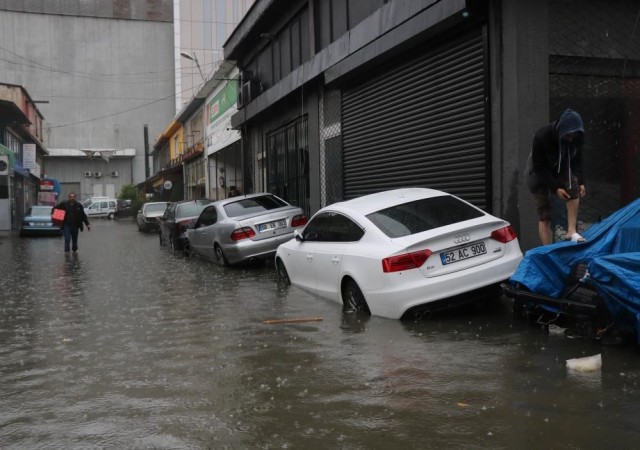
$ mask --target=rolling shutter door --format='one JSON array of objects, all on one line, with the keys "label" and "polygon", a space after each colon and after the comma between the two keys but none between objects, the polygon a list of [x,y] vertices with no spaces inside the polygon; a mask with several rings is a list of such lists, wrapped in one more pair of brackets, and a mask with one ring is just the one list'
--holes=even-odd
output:
[{"label": "rolling shutter door", "polygon": [[485,40],[481,28],[471,34],[401,62],[343,91],[342,129],[343,137],[344,195],[347,199],[394,188],[412,186],[435,188],[452,193],[486,210],[488,205],[488,185],[490,172],[487,141],[488,111],[487,105]]}]

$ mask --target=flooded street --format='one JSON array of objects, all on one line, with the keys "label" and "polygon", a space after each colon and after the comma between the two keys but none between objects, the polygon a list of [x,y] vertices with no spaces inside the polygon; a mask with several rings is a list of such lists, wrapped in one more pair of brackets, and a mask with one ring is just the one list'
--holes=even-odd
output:
[{"label": "flooded street", "polygon": [[[226,269],[202,260],[184,257],[159,246],[158,234],[140,234],[133,221],[93,220],[91,231],[80,234],[78,255],[64,255],[62,238],[0,237],[0,399],[0,448],[253,448],[276,449],[493,448],[632,448],[640,442],[640,422],[636,416],[640,393],[640,359],[636,348],[612,347],[551,335],[511,318],[510,302],[500,298],[493,307],[420,322],[405,322],[343,314],[339,306],[299,290],[277,285],[273,264]],[[565,360],[602,352],[603,370],[585,374],[567,373]],[[263,319],[321,317],[323,321],[281,324],[262,324]]]}]

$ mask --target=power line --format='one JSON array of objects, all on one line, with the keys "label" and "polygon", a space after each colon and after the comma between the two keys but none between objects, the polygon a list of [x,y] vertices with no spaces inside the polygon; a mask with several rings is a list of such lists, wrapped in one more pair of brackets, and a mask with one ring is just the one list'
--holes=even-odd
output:
[{"label": "power line", "polygon": [[[0,46],[0,50],[3,50],[10,54],[29,62],[24,63],[0,57],[0,61],[4,61],[7,63],[54,73],[64,74],[81,78],[106,82],[129,84],[135,84],[148,83],[149,80],[130,81],[126,80],[113,80],[107,79],[112,77],[127,76],[141,76],[174,73],[174,75],[186,71],[191,75],[195,75],[199,73],[185,66],[179,68],[167,69],[159,71],[151,71],[131,73],[121,73],[113,74],[72,72],[54,68],[30,59],[9,50]],[[214,67],[217,61],[203,63],[205,69]],[[205,51],[223,51],[221,50],[195,49]],[[167,79],[156,80],[151,81],[171,81]]]},{"label": "power line", "polygon": [[[60,128],[92,122],[105,119],[136,110],[141,109],[154,104],[174,98],[177,94],[173,93],[171,95],[152,101],[148,103],[131,108],[121,111],[90,119],[65,124],[57,125],[53,125],[46,127],[49,129],[53,129]],[[180,94],[190,91],[192,88],[181,90]]]}]

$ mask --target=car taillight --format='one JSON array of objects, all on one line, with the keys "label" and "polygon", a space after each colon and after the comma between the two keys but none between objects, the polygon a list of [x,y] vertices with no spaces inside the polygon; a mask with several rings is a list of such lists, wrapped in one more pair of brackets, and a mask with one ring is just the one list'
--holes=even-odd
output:
[{"label": "car taillight", "polygon": [[189,225],[192,221],[193,220],[189,219],[187,220],[182,220],[177,222],[177,227],[178,233],[185,233]]},{"label": "car taillight", "polygon": [[510,225],[497,230],[496,230],[491,233],[491,238],[498,241],[502,243],[506,243],[511,241],[517,238],[516,232],[511,225]]},{"label": "car taillight", "polygon": [[233,231],[230,236],[233,241],[237,241],[245,239],[254,237],[255,233],[252,228],[248,227],[243,227]]},{"label": "car taillight", "polygon": [[291,222],[291,227],[298,227],[306,225],[308,221],[308,218],[304,214],[302,215],[298,215],[294,216]]},{"label": "car taillight", "polygon": [[383,272],[388,273],[412,269],[421,267],[426,261],[432,253],[429,249],[390,257],[382,259]]}]

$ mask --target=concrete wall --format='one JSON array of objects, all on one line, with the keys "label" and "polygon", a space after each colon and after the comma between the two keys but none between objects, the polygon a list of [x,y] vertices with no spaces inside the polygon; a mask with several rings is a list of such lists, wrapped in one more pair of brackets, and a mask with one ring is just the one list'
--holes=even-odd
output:
[{"label": "concrete wall", "polygon": [[[134,162],[132,158],[112,158],[108,161],[101,158],[69,157],[55,157],[47,159],[47,174],[61,183],[77,183],[81,186],[76,195],[82,200],[91,196],[119,195],[124,185],[132,184],[133,166]],[[93,175],[89,177],[84,176],[87,171],[94,172],[101,172],[102,176],[98,178]],[[118,171],[118,176],[111,176],[114,171]]]},{"label": "concrete wall", "polygon": [[515,225],[523,251],[540,245],[538,234],[538,220],[532,196],[524,183],[524,170],[535,131],[549,121],[549,82],[547,1],[523,0],[516,2],[508,0],[498,0],[492,4],[489,28],[491,55],[492,136],[494,212]]},{"label": "concrete wall", "polygon": [[[0,10],[0,80],[6,83],[22,85],[36,101],[48,101],[48,104],[37,104],[45,119],[44,145],[48,148],[107,148],[114,149],[135,148],[137,155],[134,160],[134,184],[144,180],[144,143],[143,126],[148,123],[150,139],[159,134],[174,115],[174,71],[173,26],[172,22],[116,19],[16,12]],[[49,170],[48,174],[53,177],[57,175]]]}]

